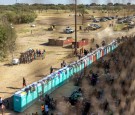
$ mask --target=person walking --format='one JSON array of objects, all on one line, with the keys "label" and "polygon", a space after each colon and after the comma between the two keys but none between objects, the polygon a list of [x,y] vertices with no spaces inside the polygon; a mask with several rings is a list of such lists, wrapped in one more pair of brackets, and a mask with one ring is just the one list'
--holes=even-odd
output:
[{"label": "person walking", "polygon": [[27,86],[26,85],[26,81],[24,77],[23,78],[23,87]]}]

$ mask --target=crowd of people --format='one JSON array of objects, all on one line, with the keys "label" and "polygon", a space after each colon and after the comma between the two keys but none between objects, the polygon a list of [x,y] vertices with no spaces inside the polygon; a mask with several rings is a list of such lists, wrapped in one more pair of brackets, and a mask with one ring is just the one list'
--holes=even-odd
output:
[{"label": "crowd of people", "polygon": [[[88,113],[91,115],[117,115],[115,114],[122,115],[134,115],[135,112],[134,107],[134,102],[135,96],[134,98],[135,93],[134,88],[134,76],[135,68],[134,63],[135,51],[134,53],[135,45],[135,36],[128,36],[130,37],[124,36],[126,37],[119,38],[117,39],[120,44],[118,48],[114,51],[108,54],[108,56],[103,57],[95,63],[93,68],[90,69],[92,69],[91,71],[88,67],[87,70],[87,75],[85,75],[87,80],[90,85],[91,89],[91,91],[87,90],[83,90],[84,94],[89,92],[88,96],[83,95],[86,99],[87,100],[91,100],[85,103],[86,104],[81,103],[80,115],[88,115]],[[82,89],[86,89],[88,88],[83,87],[83,83],[82,85],[81,83]],[[97,101],[97,103],[94,102],[95,98]]]},{"label": "crowd of people", "polygon": [[[78,108],[78,103],[81,107],[77,110],[79,111],[79,115],[116,115],[114,114],[123,115],[134,115],[135,111],[132,106],[133,102],[130,100],[134,100],[135,91],[133,90],[135,87],[133,86],[134,78],[135,67],[133,63],[134,58],[135,54],[134,50],[135,48],[135,36],[128,36],[130,37],[124,36],[126,37],[119,38],[117,39],[118,43],[120,43],[119,47],[114,51],[108,54],[108,55],[101,58],[95,63],[94,64],[94,69],[92,68],[85,68],[84,71],[87,71],[76,75],[75,79],[75,85],[82,87],[76,92],[75,92],[67,99],[72,106],[77,106]],[[91,91],[85,90],[85,86],[84,88],[82,82],[83,78],[87,80],[88,84],[90,84]],[[80,104],[80,98],[78,97],[83,97],[83,102],[82,100]],[[97,101],[97,103],[94,102],[95,98]]]},{"label": "crowd of people", "polygon": [[[81,72],[81,73],[76,75],[75,79],[75,85],[80,86],[79,90],[72,93],[70,97],[67,99],[72,106],[77,106],[78,108],[78,103],[81,107],[76,111],[80,111],[79,115],[113,115],[117,114],[122,115],[134,115],[135,111],[132,108],[132,104],[133,104],[131,100],[134,100],[135,91],[133,90],[134,88],[130,89],[133,84],[134,80],[134,76],[133,72],[135,72],[135,68],[132,60],[134,59],[135,53],[133,49],[135,49],[135,39],[134,35],[129,37],[125,36],[120,39],[118,37],[117,41],[122,44],[120,44],[118,48],[114,51],[108,54],[108,56],[103,57],[95,63],[94,62],[94,67],[97,67],[95,68],[85,68],[85,72]],[[85,90],[85,86],[84,88],[82,82],[83,78],[87,80],[88,84],[90,84],[91,91]],[[42,110],[47,111],[44,113],[48,115],[48,114],[49,109],[50,111],[48,102],[45,102],[45,105],[42,105]],[[97,99],[97,103],[93,102],[94,98]],[[50,100],[48,96],[47,95],[45,100]],[[80,97],[83,97],[83,100],[80,100]],[[51,113],[49,115],[53,115],[55,114]],[[57,107],[55,104],[55,108],[57,109]],[[124,73],[125,71],[124,76],[123,75],[123,71]]]},{"label": "crowd of people", "polygon": [[31,49],[29,49],[29,50],[23,53],[21,53],[21,55],[19,59],[20,61],[20,63],[30,63],[34,60],[35,60],[39,57],[43,59],[45,58],[46,51],[44,49],[43,51],[36,49],[37,50]]}]

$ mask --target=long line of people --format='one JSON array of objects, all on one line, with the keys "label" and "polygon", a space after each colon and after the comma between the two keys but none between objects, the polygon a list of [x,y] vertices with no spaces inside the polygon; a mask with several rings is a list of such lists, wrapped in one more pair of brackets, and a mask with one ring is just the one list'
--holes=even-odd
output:
[{"label": "long line of people", "polygon": [[45,57],[46,52],[44,49],[43,51],[36,49],[37,50],[31,49],[29,49],[29,50],[23,53],[22,52],[19,59],[20,61],[20,63],[31,63],[34,59],[35,61],[38,57],[42,58],[42,61]]}]

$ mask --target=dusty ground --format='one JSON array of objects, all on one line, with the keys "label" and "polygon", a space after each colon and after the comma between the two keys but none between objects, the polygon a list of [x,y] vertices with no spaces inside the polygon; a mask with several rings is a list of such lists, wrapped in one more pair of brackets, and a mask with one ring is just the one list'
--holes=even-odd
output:
[{"label": "dusty ground", "polygon": [[[22,86],[22,78],[25,77],[26,79],[27,84],[29,84],[40,79],[46,75],[49,74],[49,69],[52,64],[54,68],[55,67],[58,68],[60,67],[60,63],[63,59],[67,61],[68,64],[77,58],[69,57],[66,56],[72,53],[72,49],[67,49],[59,47],[55,47],[44,45],[48,40],[48,38],[57,38],[61,36],[63,37],[67,37],[72,36],[74,39],[74,34],[69,35],[61,33],[66,26],[70,26],[74,28],[74,18],[73,16],[69,16],[69,13],[60,14],[62,13],[47,12],[47,15],[44,11],[43,13],[39,15],[35,22],[36,26],[35,28],[31,28],[29,24],[16,25],[15,27],[18,35],[16,43],[17,44],[16,49],[14,53],[14,57],[19,57],[20,53],[25,51],[29,48],[38,49],[45,49],[47,52],[46,58],[43,60],[40,59],[36,60],[29,64],[23,64],[15,66],[9,66],[8,63],[9,65],[11,58],[11,54],[9,57],[5,62],[1,62],[0,65],[0,74],[1,78],[0,89],[1,87],[0,96],[4,98],[5,98],[9,97],[14,94],[14,92],[19,90]],[[103,28],[97,31],[92,31],[88,32],[78,31],[78,39],[83,38],[87,38],[91,39],[92,37],[96,38],[96,43],[100,44],[103,39],[109,42],[116,37],[133,33],[135,29],[133,29],[129,32],[113,32],[113,29],[108,27],[109,22],[105,22],[107,23],[102,23],[100,24],[104,27]],[[47,28],[50,27],[50,24],[56,24],[56,30],[52,31],[47,31]],[[81,17],[77,17],[79,18],[78,23],[78,29],[81,22]],[[84,26],[91,22],[92,21],[86,20]],[[92,44],[89,44],[92,46],[87,46],[89,49],[89,47],[93,47],[96,45]],[[58,17],[62,17],[63,18],[58,18]],[[32,29],[32,33],[31,35],[31,31]],[[13,115],[15,114],[14,112]]]}]

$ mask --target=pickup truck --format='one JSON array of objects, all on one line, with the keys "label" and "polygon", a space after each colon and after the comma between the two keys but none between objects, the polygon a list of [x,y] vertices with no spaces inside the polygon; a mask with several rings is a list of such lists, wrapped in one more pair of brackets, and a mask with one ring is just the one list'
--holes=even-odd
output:
[{"label": "pickup truck", "polygon": [[69,27],[68,26],[65,30],[64,28],[64,33],[69,34],[73,33],[75,31]]}]

